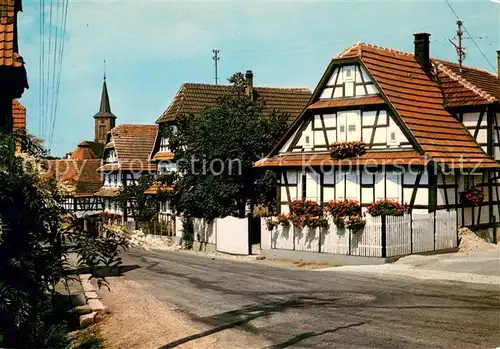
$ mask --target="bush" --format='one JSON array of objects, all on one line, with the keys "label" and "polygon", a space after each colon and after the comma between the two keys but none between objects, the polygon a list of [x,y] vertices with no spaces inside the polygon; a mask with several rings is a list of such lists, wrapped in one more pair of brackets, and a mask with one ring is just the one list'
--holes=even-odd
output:
[{"label": "bush", "polygon": [[182,220],[182,238],[184,242],[184,246],[189,249],[193,248],[194,236],[194,225],[193,218],[188,216],[183,216],[181,222]]},{"label": "bush", "polygon": [[398,203],[398,202],[393,200],[383,199],[370,204],[367,208],[367,212],[372,216],[388,215],[395,216],[400,216],[405,214],[408,210],[407,205]]}]

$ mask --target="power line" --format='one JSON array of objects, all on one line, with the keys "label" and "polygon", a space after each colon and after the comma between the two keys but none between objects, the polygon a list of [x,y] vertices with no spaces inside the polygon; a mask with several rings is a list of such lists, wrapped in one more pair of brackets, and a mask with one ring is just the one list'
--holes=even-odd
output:
[{"label": "power line", "polygon": [[[61,79],[63,62],[64,52],[64,47],[66,34],[66,30],[68,10],[69,3],[68,0],[63,0],[61,7],[61,29],[58,40],[60,41],[59,48],[60,49],[56,49],[56,55],[54,61],[54,74],[58,77],[55,81],[55,93],[52,100],[53,102],[53,114],[49,145],[50,150],[52,146],[53,138],[57,116],[57,110],[59,98],[60,84]],[[56,60],[57,62],[57,71],[56,68]],[[56,39],[57,37],[57,31],[56,33]]]},{"label": "power line", "polygon": [[[471,34],[465,26],[464,24],[463,26],[464,30],[470,38],[476,47],[484,58],[488,63],[493,70],[494,72],[496,69],[477,43],[473,36]],[[453,13],[459,22],[461,20],[457,13],[453,8],[449,0],[445,0],[448,6]]]}]

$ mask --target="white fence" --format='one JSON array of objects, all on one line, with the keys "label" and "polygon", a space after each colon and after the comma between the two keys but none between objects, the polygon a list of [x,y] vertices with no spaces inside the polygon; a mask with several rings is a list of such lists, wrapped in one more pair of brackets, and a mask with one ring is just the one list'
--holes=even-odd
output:
[{"label": "white fence", "polygon": [[309,229],[311,228],[298,229],[292,225],[286,227],[279,226],[271,232],[267,229],[264,223],[261,229],[261,249],[280,249],[349,255],[377,257],[390,257],[453,248],[457,247],[457,234],[456,211],[444,211],[426,214],[407,214],[403,216],[367,217],[364,229],[358,232],[354,233],[346,229],[338,229],[330,218],[328,228]]},{"label": "white fence", "polygon": [[[224,218],[218,218],[209,222],[201,218],[193,218],[194,234],[194,241],[204,244],[209,244],[214,245],[217,251],[228,253],[245,255],[249,254],[249,227],[248,218],[238,218],[229,216]],[[176,229],[176,237],[182,238],[183,234],[182,221],[182,217],[176,217],[175,225]]]}]

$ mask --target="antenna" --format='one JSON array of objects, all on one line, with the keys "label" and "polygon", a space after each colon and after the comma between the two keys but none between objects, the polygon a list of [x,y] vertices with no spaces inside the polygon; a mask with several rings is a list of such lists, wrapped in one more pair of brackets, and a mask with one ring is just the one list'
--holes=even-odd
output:
[{"label": "antenna", "polygon": [[218,55],[220,51],[217,49],[212,50],[212,51],[214,55],[212,58],[214,60],[215,74],[215,78],[214,76],[215,81],[215,85],[219,84],[218,83],[218,62],[220,58]]},{"label": "antenna", "polygon": [[[462,28],[463,24],[464,23],[460,20],[456,21],[458,28],[456,37],[448,40],[455,46],[458,58],[459,66],[459,71],[462,72],[463,64],[464,59],[466,54],[465,49],[462,44],[463,32]],[[456,38],[458,42],[458,43],[453,42]]]}]

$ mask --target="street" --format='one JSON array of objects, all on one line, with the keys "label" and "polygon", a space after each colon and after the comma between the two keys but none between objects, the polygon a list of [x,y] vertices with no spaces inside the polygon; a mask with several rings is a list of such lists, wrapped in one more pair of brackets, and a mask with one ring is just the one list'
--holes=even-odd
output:
[{"label": "street", "polygon": [[142,290],[180,313],[190,321],[198,332],[164,344],[161,348],[173,348],[188,343],[192,345],[206,336],[218,336],[218,348],[458,348],[494,348],[500,345],[500,294],[498,286],[440,281],[431,282],[399,277],[373,277],[369,275],[310,271],[270,266],[256,262],[250,263],[210,258],[179,252],[156,252],[132,250],[123,255],[125,267],[140,266],[123,274],[120,278],[139,284]]}]

